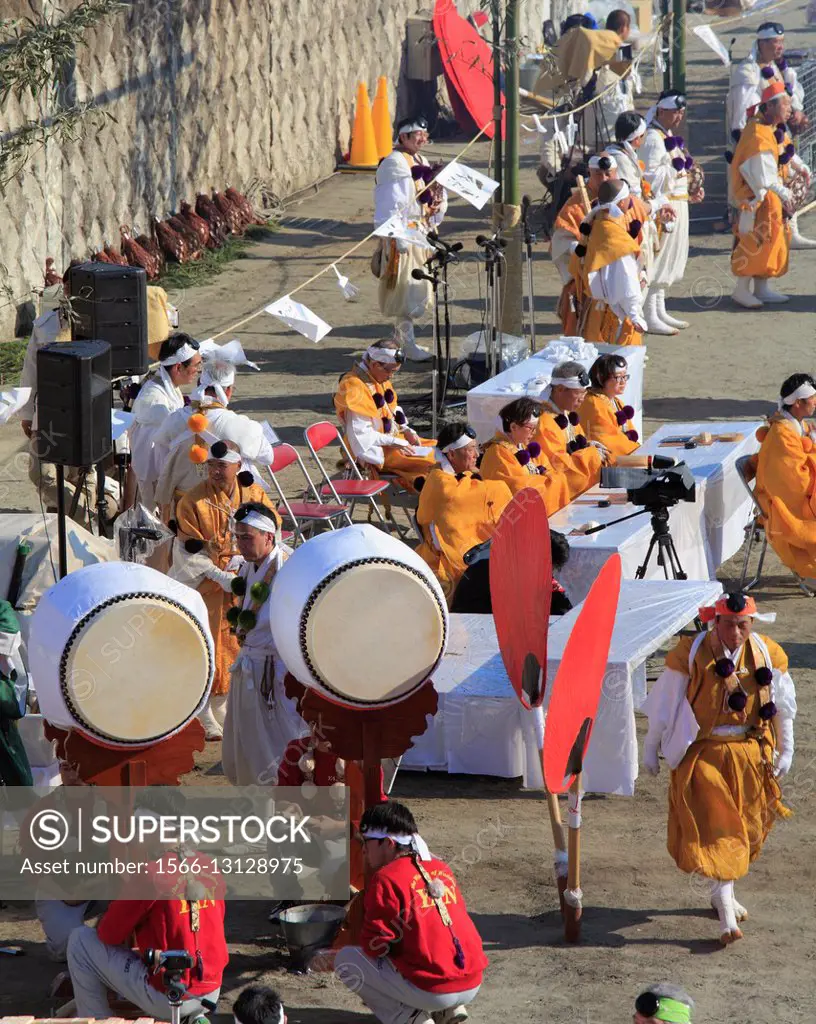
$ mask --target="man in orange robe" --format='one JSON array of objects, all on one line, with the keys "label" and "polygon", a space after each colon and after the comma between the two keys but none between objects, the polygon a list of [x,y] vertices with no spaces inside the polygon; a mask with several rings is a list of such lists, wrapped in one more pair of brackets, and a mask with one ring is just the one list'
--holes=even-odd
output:
[{"label": "man in orange robe", "polygon": [[579,362],[567,361],[554,369],[550,386],[544,393],[541,414],[535,438],[555,470],[566,478],[570,501],[599,482],[601,466],[615,459],[600,442],[588,440],[581,425],[578,411],[586,396],[590,383],[589,376]]},{"label": "man in orange robe", "polygon": [[541,493],[548,515],[552,515],[570,502],[571,495],[567,476],[549,459],[541,444],[534,440],[542,410],[538,403],[528,398],[520,398],[501,408],[499,415],[500,427],[493,439],[486,446],[479,470],[486,480],[504,481],[513,495],[526,488],[532,487]]},{"label": "man in orange robe", "polygon": [[582,231],[588,231],[586,243],[578,246],[572,256],[571,269],[576,287],[576,296],[579,306],[578,332],[587,341],[633,346],[642,344],[642,333],[646,328],[642,307],[642,294],[640,272],[638,265],[640,224],[632,221],[627,229],[626,220],[631,191],[626,183],[618,180],[609,180],[599,188],[599,203],[590,213],[582,226]]},{"label": "man in orange robe", "polygon": [[731,258],[731,269],[738,281],[732,297],[737,304],[747,308],[758,308],[767,303],[785,303],[789,298],[771,287],[770,280],[787,274],[791,235],[790,219],[795,211],[790,184],[796,174],[810,175],[809,169],[796,157],[793,144],[785,126],[791,111],[791,101],[782,82],[774,81],[765,88],[758,111],[747,123],[737,144],[730,170],[732,192],[738,215],[735,231],[736,241]]},{"label": "man in orange robe", "polygon": [[440,431],[436,453],[438,465],[426,478],[419,497],[417,519],[424,541],[417,550],[434,572],[450,605],[457,586],[466,569],[464,556],[468,551],[491,538],[502,512],[513,496],[505,482],[485,479],[476,471],[478,448],[473,430],[464,423],[450,423]]},{"label": "man in orange robe", "polygon": [[436,442],[423,440],[409,427],[406,415],[401,408],[391,379],[401,367],[403,357],[396,340],[380,340],[371,345],[357,364],[341,378],[334,399],[335,408],[344,430],[348,447],[356,460],[374,473],[381,471],[396,474],[405,487],[412,489],[417,478],[424,478],[436,464],[433,455],[416,455],[415,448],[432,446]]},{"label": "man in orange robe", "polygon": [[208,479],[184,494],[176,508],[177,530],[171,574],[199,591],[208,609],[210,627],[215,647],[215,672],[210,703],[200,717],[208,739],[221,739],[225,715],[231,666],[239,651],[238,641],[226,619],[226,614],[233,603],[231,585],[242,562],[232,531],[232,514],[244,503],[257,502],[275,510],[265,491],[249,472],[240,472],[242,458],[238,445],[233,442],[217,441],[211,446],[207,463]]},{"label": "man in orange robe", "polygon": [[771,545],[784,564],[802,577],[816,577],[816,445],[805,421],[816,413],[816,380],[810,375],[800,373],[791,376],[782,385],[778,413],[773,416],[763,437],[757,463],[756,496],[766,518],[766,534]]}]

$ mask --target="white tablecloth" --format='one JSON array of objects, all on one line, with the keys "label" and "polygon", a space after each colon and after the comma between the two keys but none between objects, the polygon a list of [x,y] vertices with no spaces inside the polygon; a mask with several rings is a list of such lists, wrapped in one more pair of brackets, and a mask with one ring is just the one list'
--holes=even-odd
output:
[{"label": "white tablecloth", "polygon": [[[439,695],[439,710],[426,732],[403,757],[402,768],[430,768],[449,772],[523,778],[525,786],[541,787],[541,770],[536,747],[533,713],[523,708],[510,685],[499,652],[492,615],[452,615],[448,650],[433,680]],[[584,768],[584,785],[588,792],[633,795],[639,768],[634,712],[646,697],[645,659],[695,617],[698,607],[711,601],[722,591],[717,581],[623,582],[600,706]],[[579,609],[551,622],[548,653],[548,683],[554,678]]]},{"label": "white tablecloth", "polygon": [[[552,345],[558,345],[558,339],[531,357],[511,367],[484,383],[470,390],[467,395],[468,422],[476,430],[478,442],[484,443],[494,436],[496,428],[495,422],[501,408],[520,397],[539,397],[537,390],[528,395],[524,389],[509,390],[512,385],[524,385],[535,377],[551,374],[556,365],[564,361],[563,357],[554,358],[551,351]],[[636,429],[642,433],[642,403],[644,366],[647,350],[645,346],[626,347],[597,344],[598,354],[614,353],[619,354],[627,360],[630,377],[622,400],[636,410],[634,421]],[[593,359],[578,359],[588,370],[592,364]]]}]

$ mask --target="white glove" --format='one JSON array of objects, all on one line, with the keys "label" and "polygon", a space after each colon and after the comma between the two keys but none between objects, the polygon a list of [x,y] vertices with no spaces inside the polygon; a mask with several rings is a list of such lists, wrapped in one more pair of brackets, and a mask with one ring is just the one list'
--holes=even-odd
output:
[{"label": "white glove", "polygon": [[633,320],[633,324],[636,330],[641,333],[646,333],[648,329],[647,324],[643,321],[635,319]]},{"label": "white glove", "polygon": [[653,739],[648,736],[644,742],[643,759],[644,766],[651,776],[656,776],[660,773],[659,756],[659,740]]},{"label": "white glove", "polygon": [[794,753],[793,718],[784,718],[779,720],[778,733],[778,746],[776,756],[774,772],[775,777],[780,778],[784,777],[790,770]]},{"label": "white glove", "polygon": [[215,582],[226,592],[231,592],[231,583],[235,578],[236,574],[218,568],[214,566],[206,574],[207,578]]}]

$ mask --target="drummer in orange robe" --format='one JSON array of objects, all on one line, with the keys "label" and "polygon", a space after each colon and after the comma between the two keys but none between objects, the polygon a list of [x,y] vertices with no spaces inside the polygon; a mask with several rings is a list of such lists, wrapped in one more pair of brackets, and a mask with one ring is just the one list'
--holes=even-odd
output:
[{"label": "drummer in orange robe", "polygon": [[240,565],[240,556],[231,530],[231,517],[239,506],[248,502],[259,502],[274,509],[265,491],[248,471],[240,472],[242,458],[238,445],[233,442],[217,441],[210,446],[207,464],[207,480],[190,490],[179,500],[176,511],[177,535],[174,547],[174,566],[172,574],[195,586],[206,604],[215,650],[215,673],[209,705],[200,717],[208,740],[221,739],[229,688],[230,668],[239,651],[239,644],[225,616],[233,602],[231,584]]},{"label": "drummer in orange robe", "polygon": [[385,339],[373,343],[354,367],[341,378],[334,400],[336,410],[345,432],[347,444],[356,460],[376,473],[380,470],[397,475],[404,486],[413,491],[416,479],[425,477],[436,464],[433,455],[415,455],[415,448],[433,446],[435,442],[421,439],[409,426],[406,416],[401,408],[391,379],[401,366],[404,357],[396,341]]},{"label": "drummer in orange robe", "polygon": [[756,497],[766,517],[766,531],[769,542],[783,563],[802,577],[816,577],[816,437],[805,421],[816,414],[816,380],[808,374],[801,373],[790,376],[782,385],[778,412],[772,417],[768,428],[761,428],[758,434],[762,441],[758,457],[756,481]]},{"label": "drummer in orange robe", "polygon": [[623,395],[629,378],[627,363],[622,356],[615,354],[601,355],[590,368],[589,375],[591,386],[579,409],[579,417],[588,440],[599,442],[615,456],[632,454],[640,445],[639,435],[631,422],[636,410],[624,404],[619,396]]},{"label": "drummer in orange robe", "polygon": [[555,470],[566,478],[571,500],[599,482],[601,466],[614,461],[614,457],[600,441],[587,439],[578,412],[585,398],[590,385],[590,379],[580,362],[568,361],[554,368],[551,383],[542,396],[542,411],[535,438]]},{"label": "drummer in orange robe", "polygon": [[609,180],[600,185],[597,204],[583,221],[580,230],[587,240],[576,248],[571,259],[570,269],[574,279],[579,312],[577,333],[588,341],[633,346],[642,344],[642,333],[647,329],[642,306],[641,274],[638,263],[643,222],[631,219],[632,199],[628,184],[619,180]]},{"label": "drummer in orange robe", "polygon": [[529,398],[520,398],[503,407],[500,411],[497,424],[500,428],[492,440],[486,444],[479,471],[486,480],[503,481],[514,495],[526,488],[534,488],[541,493],[548,515],[552,515],[570,502],[569,479],[559,466],[551,461],[540,442],[534,440],[539,424],[541,409],[538,403]]},{"label": "drummer in orange robe", "polygon": [[463,557],[469,550],[490,539],[512,494],[506,483],[498,480],[486,480],[475,470],[479,452],[474,432],[465,422],[447,424],[440,432],[436,452],[438,465],[426,478],[419,497],[417,520],[424,540],[417,551],[436,575],[450,606],[457,586],[466,569]]}]

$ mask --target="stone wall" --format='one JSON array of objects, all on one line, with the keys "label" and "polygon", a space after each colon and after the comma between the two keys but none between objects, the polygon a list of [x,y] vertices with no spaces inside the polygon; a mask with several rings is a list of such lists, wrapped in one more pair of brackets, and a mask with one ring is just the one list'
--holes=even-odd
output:
[{"label": "stone wall", "polygon": [[[332,173],[338,155],[347,150],[357,82],[365,79],[372,94],[379,74],[389,76],[392,112],[404,65],[405,18],[430,12],[423,0],[229,0],[131,0],[128,9],[91,31],[69,74],[68,102],[91,103],[111,118],[71,143],[50,142],[37,152],[0,197],[0,306],[0,337],[10,337],[16,307],[42,285],[44,258],[52,255],[60,271],[72,256],[84,256],[107,240],[118,246],[121,223],[146,231],[151,213],[162,217],[199,191],[232,184],[242,188],[258,178],[280,197]],[[3,132],[12,132],[27,120],[45,120],[54,113],[31,101],[9,100],[0,112]],[[522,0],[522,32],[537,43],[549,0]],[[4,0],[3,17],[28,16],[33,8],[55,15],[56,0]],[[460,11],[478,9],[478,0],[459,0]],[[60,10],[69,10],[78,0],[60,0]]]}]

